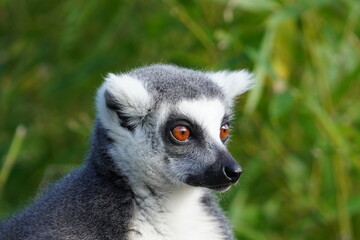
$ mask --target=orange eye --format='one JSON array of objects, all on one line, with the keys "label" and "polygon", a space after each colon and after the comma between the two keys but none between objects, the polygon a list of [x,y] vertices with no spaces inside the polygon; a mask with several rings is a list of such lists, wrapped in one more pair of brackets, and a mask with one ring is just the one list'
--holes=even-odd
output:
[{"label": "orange eye", "polygon": [[183,142],[188,140],[190,136],[190,131],[187,127],[183,126],[178,126],[174,128],[171,133],[172,133],[173,137],[177,140]]},{"label": "orange eye", "polygon": [[220,136],[221,140],[226,140],[228,138],[229,134],[230,131],[229,126],[228,124],[225,124],[221,126],[220,131]]}]

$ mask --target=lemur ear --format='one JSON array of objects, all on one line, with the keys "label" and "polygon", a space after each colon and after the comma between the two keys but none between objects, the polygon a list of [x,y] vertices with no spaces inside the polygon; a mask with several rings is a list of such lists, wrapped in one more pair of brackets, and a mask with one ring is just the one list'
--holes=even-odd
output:
[{"label": "lemur ear", "polygon": [[97,110],[101,121],[108,127],[119,127],[119,125],[131,131],[139,124],[142,122],[151,109],[151,98],[144,86],[142,82],[135,78],[126,74],[117,75],[115,74],[108,74],[102,86],[98,91],[96,100],[97,104]]},{"label": "lemur ear", "polygon": [[227,103],[231,106],[236,98],[238,96],[250,89],[254,86],[254,75],[246,70],[240,70],[238,71],[227,71],[211,72],[207,72],[206,75],[213,81],[220,86],[224,93]]}]

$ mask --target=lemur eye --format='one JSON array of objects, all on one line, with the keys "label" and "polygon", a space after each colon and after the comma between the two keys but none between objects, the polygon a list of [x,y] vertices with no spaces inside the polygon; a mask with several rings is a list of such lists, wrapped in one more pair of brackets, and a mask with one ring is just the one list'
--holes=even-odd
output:
[{"label": "lemur eye", "polygon": [[220,129],[220,136],[221,140],[226,140],[228,138],[230,130],[229,128],[229,124],[225,123],[227,124],[222,125]]},{"label": "lemur eye", "polygon": [[173,137],[177,140],[182,142],[187,141],[190,137],[190,131],[187,127],[183,126],[176,126],[171,132]]}]

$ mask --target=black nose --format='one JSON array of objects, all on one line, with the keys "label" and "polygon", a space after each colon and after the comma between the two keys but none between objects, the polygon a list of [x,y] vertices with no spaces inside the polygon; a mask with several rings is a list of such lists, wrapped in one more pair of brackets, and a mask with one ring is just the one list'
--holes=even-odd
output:
[{"label": "black nose", "polygon": [[218,191],[224,191],[228,189],[232,184],[236,183],[242,173],[242,169],[239,165],[233,158],[228,151],[220,151],[217,153],[217,157],[214,163],[205,167],[204,169],[200,169],[199,173],[193,174],[189,174],[185,180],[185,184],[186,183],[192,186],[197,186],[206,187]]},{"label": "black nose", "polygon": [[227,165],[224,165],[222,168],[223,175],[229,180],[233,183],[236,183],[240,176],[242,172],[242,168],[235,162],[232,163]]}]

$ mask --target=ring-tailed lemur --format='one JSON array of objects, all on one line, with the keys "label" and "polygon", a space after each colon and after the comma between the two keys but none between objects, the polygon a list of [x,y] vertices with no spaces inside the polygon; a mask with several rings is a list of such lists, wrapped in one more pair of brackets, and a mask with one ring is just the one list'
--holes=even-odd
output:
[{"label": "ring-tailed lemur", "polygon": [[190,240],[234,239],[228,223],[210,190],[224,191],[237,181],[242,171],[225,147],[228,138],[232,104],[235,97],[252,87],[252,76],[246,71],[201,72],[170,65],[160,64],[139,68],[124,74],[109,74],[98,91],[96,100],[97,116],[93,134],[91,151],[85,164],[55,184],[50,189],[23,212],[11,218],[0,225],[0,239],[5,240],[25,239],[30,240],[59,239],[70,240],[121,239],[134,240],[138,239],[159,240],[163,239]]}]

